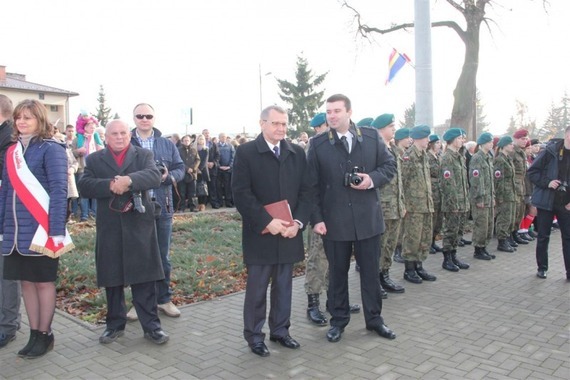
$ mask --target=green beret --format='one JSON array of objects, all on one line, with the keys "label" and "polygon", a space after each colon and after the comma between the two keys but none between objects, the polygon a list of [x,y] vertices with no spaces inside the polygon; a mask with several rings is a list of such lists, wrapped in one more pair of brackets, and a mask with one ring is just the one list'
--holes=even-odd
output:
[{"label": "green beret", "polygon": [[440,139],[439,135],[435,134],[433,134],[429,136],[429,141],[430,143],[435,142],[440,140]]},{"label": "green beret", "polygon": [[512,137],[508,136],[503,136],[496,145],[500,148],[506,147],[505,146],[510,144],[514,142],[513,141]]},{"label": "green beret", "polygon": [[395,141],[403,140],[403,139],[411,137],[410,136],[410,132],[409,128],[401,128],[395,132],[395,138],[394,136]]},{"label": "green beret", "polygon": [[326,114],[324,113],[317,113],[310,122],[310,126],[314,128],[317,127],[321,126],[322,124],[326,123]]},{"label": "green beret", "polygon": [[463,134],[461,129],[459,128],[450,128],[445,132],[443,136],[443,140],[447,142],[450,142],[456,138],[462,136]]},{"label": "green beret", "polygon": [[426,125],[417,125],[419,126],[414,126],[410,131],[410,137],[413,139],[421,139],[425,138],[429,136],[431,132],[430,128]]},{"label": "green beret", "polygon": [[481,134],[477,140],[477,144],[480,145],[482,145],[493,141],[493,136],[492,134],[488,132],[485,132]]},{"label": "green beret", "polygon": [[372,123],[374,119],[370,117],[366,118],[365,118],[359,121],[357,124],[358,127],[367,127],[371,126],[371,122]]},{"label": "green beret", "polygon": [[387,114],[387,113],[379,116],[372,122],[371,126],[377,129],[381,129],[395,122],[395,118],[393,114]]}]

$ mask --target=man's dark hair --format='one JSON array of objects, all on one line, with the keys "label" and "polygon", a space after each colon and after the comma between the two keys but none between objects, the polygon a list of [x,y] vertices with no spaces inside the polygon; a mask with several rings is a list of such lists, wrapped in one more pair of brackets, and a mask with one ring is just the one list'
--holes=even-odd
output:
[{"label": "man's dark hair", "polygon": [[327,99],[327,103],[330,103],[339,101],[343,101],[345,105],[346,111],[350,111],[351,109],[351,103],[350,99],[346,96],[342,94],[336,94],[331,96]]}]

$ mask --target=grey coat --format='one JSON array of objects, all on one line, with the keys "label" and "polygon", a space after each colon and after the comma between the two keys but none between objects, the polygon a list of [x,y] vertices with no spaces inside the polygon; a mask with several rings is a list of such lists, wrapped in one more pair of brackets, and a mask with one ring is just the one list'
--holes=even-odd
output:
[{"label": "grey coat", "polygon": [[[164,278],[157,238],[155,223],[155,203],[151,202],[147,190],[160,187],[161,176],[153,158],[153,152],[131,145],[125,157],[123,165],[119,168],[110,151],[106,149],[90,154],[87,158],[84,174],[78,184],[80,193],[87,198],[96,198],[98,203],[97,212],[96,255],[97,285],[103,287],[122,286],[159,280]],[[145,214],[133,210],[123,213],[110,209],[110,202],[115,198],[109,188],[111,180],[117,175],[129,175],[132,180],[132,191],[142,191],[142,202],[146,209]],[[117,209],[115,201],[112,206]]]}]

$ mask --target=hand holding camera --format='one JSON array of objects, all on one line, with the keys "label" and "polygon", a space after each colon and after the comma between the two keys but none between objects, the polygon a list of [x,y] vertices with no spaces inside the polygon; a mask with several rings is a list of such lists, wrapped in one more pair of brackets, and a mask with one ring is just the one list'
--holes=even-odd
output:
[{"label": "hand holding camera", "polygon": [[361,190],[365,190],[369,188],[372,182],[368,174],[363,173],[363,167],[353,167],[349,172],[344,173],[344,178],[343,185],[346,187],[350,187],[354,189]]}]

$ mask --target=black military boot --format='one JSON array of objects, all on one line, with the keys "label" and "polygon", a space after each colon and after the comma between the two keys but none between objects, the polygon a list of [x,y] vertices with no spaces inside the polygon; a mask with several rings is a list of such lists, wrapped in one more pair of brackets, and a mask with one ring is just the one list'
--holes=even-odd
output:
[{"label": "black military boot", "polygon": [[327,319],[320,309],[319,294],[308,294],[308,301],[307,316],[310,321],[319,326],[324,326],[328,323]]},{"label": "black military boot", "polygon": [[463,270],[471,268],[469,264],[464,262],[457,258],[457,252],[456,250],[452,250],[450,253],[451,259],[454,264],[460,269],[464,269]]},{"label": "black military boot", "polygon": [[381,285],[387,292],[394,293],[404,293],[406,289],[402,286],[397,284],[390,278],[389,274],[389,270],[382,270],[379,276]]},{"label": "black military boot", "polygon": [[436,238],[432,238],[432,243],[430,247],[430,253],[434,254],[438,252],[442,252],[444,250],[441,247],[436,244],[435,239]]},{"label": "black military boot", "polygon": [[518,247],[518,245],[514,240],[512,236],[513,235],[509,235],[506,240],[507,240],[507,242],[516,252],[516,248]]},{"label": "black military boot", "polygon": [[405,266],[404,279],[408,281],[417,284],[423,283],[422,278],[419,277],[416,271],[415,264],[415,262],[406,260],[405,262]]},{"label": "black military boot", "polygon": [[523,232],[525,233],[520,233],[519,236],[523,239],[528,241],[531,242],[535,240],[528,232]]},{"label": "black military boot", "polygon": [[384,288],[383,288],[381,284],[380,285],[380,292],[382,299],[386,299],[388,298],[388,294]]},{"label": "black military boot", "polygon": [[486,246],[481,248],[484,253],[485,254],[491,257],[491,259],[495,259],[496,257],[497,256],[489,252],[486,248]]},{"label": "black military boot", "polygon": [[471,245],[472,243],[472,241],[464,239],[465,238],[461,238],[460,241],[461,242],[465,245]]},{"label": "black military boot", "polygon": [[398,263],[404,263],[405,261],[403,257],[402,256],[402,245],[398,244],[395,249],[394,251],[393,260],[394,261]]},{"label": "black military boot", "polygon": [[448,271],[457,272],[459,271],[459,267],[454,264],[451,258],[451,253],[448,251],[443,251],[443,255],[444,257],[442,265],[442,268],[448,270]]},{"label": "black military boot", "polygon": [[416,272],[421,279],[425,281],[436,281],[437,277],[428,273],[423,267],[423,265],[421,261],[416,261],[415,264]]},{"label": "black military boot", "polygon": [[474,256],[475,259],[484,260],[491,260],[491,257],[485,253],[482,247],[475,247]]},{"label": "black military boot", "polygon": [[507,252],[514,252],[515,250],[507,241],[506,239],[499,239],[498,241],[498,245],[497,249],[498,251]]},{"label": "black military boot", "polygon": [[516,243],[520,245],[521,244],[526,245],[529,243],[528,241],[524,239],[519,236],[518,232],[514,231],[513,233],[512,231],[512,238]]}]

